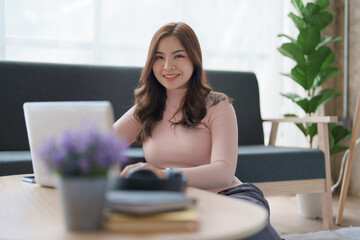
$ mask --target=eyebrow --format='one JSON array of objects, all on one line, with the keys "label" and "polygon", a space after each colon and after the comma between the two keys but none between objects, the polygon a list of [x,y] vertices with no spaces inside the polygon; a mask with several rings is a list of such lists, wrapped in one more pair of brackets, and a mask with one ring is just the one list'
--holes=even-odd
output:
[{"label": "eyebrow", "polygon": [[[177,50],[171,53],[171,54],[175,54],[181,52],[186,52],[186,51],[182,49],[178,49],[180,50]],[[157,51],[156,54],[165,54],[163,52]]]}]

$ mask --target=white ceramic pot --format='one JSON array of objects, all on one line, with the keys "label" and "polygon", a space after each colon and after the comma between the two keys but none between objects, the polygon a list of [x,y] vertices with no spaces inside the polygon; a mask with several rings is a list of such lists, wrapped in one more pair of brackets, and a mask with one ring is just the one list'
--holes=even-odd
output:
[{"label": "white ceramic pot", "polygon": [[309,194],[297,194],[296,196],[299,212],[302,217],[315,219],[316,218],[322,218],[322,208],[321,193],[313,193]]},{"label": "white ceramic pot", "polygon": [[106,186],[107,181],[106,177],[92,178],[79,177],[77,178],[60,178],[58,182],[58,188],[60,192],[63,212],[66,228],[71,231],[89,231],[99,229],[101,226]]}]

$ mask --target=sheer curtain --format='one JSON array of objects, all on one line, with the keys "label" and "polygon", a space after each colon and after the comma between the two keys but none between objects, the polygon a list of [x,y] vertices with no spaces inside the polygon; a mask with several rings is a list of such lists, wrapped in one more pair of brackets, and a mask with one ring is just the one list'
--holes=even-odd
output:
[{"label": "sheer curtain", "polygon": [[[295,29],[291,21],[286,15],[292,10],[290,1],[276,0],[120,0],[0,0],[0,60],[51,62],[83,64],[135,66],[143,66],[146,58],[147,50],[152,35],[159,27],[168,22],[177,21],[183,21],[189,24],[197,33],[203,52],[203,60],[205,69],[214,69],[255,72],[259,82],[262,117],[277,117],[285,113],[298,111],[293,104],[279,95],[279,92],[294,91],[295,85],[278,73],[289,71],[292,63],[287,61],[275,49],[280,46],[283,40],[276,36],[280,33],[294,33]],[[284,129],[280,127],[278,142],[286,145],[290,141],[285,141],[283,136],[286,131],[296,135],[298,131],[290,126]],[[265,125],[265,136],[268,137],[269,127]],[[288,140],[289,133],[286,134]]]}]

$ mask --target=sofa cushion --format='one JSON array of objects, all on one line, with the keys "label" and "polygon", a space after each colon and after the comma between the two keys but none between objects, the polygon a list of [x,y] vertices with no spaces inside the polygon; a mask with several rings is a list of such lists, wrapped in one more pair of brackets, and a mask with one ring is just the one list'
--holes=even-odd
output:
[{"label": "sofa cushion", "polygon": [[[19,174],[24,174],[33,173],[32,160],[30,151],[0,151],[0,176],[12,175]],[[128,164],[131,164],[139,162],[143,162],[145,161],[143,153],[142,148],[130,148],[126,151],[125,156],[127,157],[127,161],[120,167],[124,167]]]},{"label": "sofa cushion", "polygon": [[[323,152],[317,149],[301,148],[254,145],[249,146],[238,146],[238,161],[235,175],[243,182],[258,182],[279,181],[323,178],[325,178],[324,157]],[[16,174],[24,174],[33,172],[30,151],[0,151],[0,176]],[[141,148],[130,148],[126,153],[128,160],[124,165],[144,161],[143,152]]]},{"label": "sofa cushion", "polygon": [[325,178],[325,172],[324,155],[322,151],[317,149],[290,147],[264,146],[265,145],[254,145],[250,146],[238,146],[238,161],[235,175],[243,182],[259,182],[280,181],[293,180],[310,179]]}]

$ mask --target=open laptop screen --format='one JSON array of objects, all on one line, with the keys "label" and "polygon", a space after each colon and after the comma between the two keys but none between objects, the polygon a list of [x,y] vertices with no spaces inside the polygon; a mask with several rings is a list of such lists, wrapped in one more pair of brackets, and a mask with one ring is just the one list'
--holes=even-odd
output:
[{"label": "open laptop screen", "polygon": [[68,101],[64,102],[26,102],[23,106],[27,132],[30,148],[35,178],[37,183],[44,186],[54,187],[54,181],[49,170],[42,160],[38,156],[37,151],[40,145],[44,143],[45,140],[51,137],[57,138],[61,133],[65,131],[80,125],[82,121],[87,121],[96,126],[101,131],[107,132],[111,131],[114,120],[113,108],[110,102],[106,101]]}]

